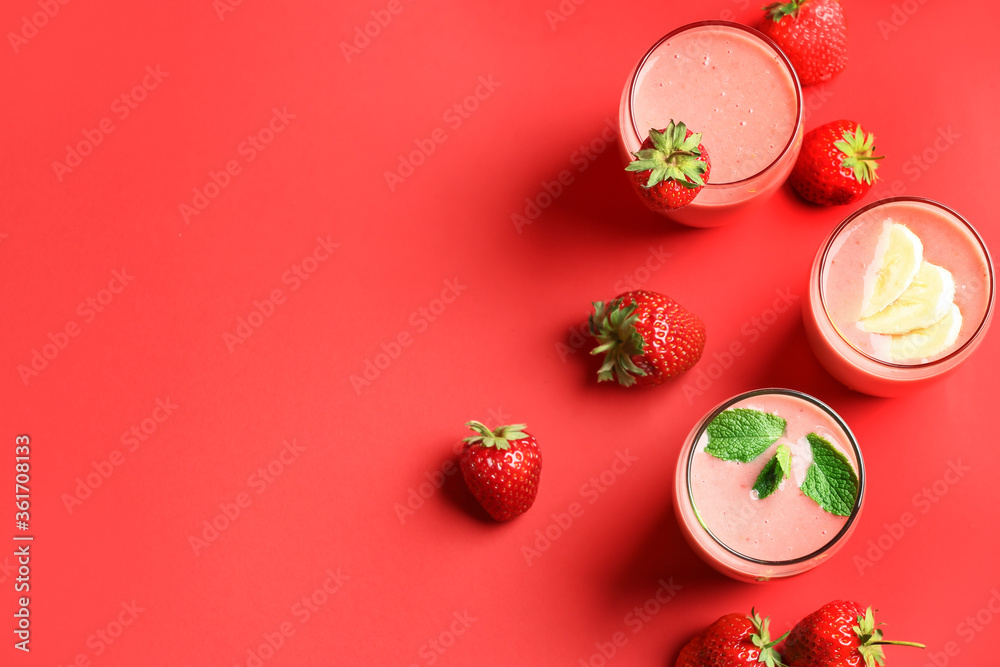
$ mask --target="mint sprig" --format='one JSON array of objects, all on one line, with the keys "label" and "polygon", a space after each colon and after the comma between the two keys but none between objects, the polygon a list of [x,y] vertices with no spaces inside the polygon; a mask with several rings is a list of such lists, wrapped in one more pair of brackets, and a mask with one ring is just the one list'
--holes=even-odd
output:
[{"label": "mint sprig", "polygon": [[786,420],[776,415],[746,408],[738,408],[725,411],[718,415],[707,427],[708,441],[705,451],[719,459],[747,463],[761,454],[783,434],[786,424]]},{"label": "mint sprig", "polygon": [[784,444],[779,444],[774,455],[764,467],[758,476],[753,488],[757,493],[758,499],[763,499],[777,491],[782,481],[789,476],[791,469],[791,458],[792,454],[790,448]]},{"label": "mint sprig", "polygon": [[859,483],[858,477],[848,458],[828,441],[815,433],[810,433],[806,437],[812,451],[813,461],[807,470],[801,490],[820,505],[823,510],[839,516],[850,516],[857,498]]}]

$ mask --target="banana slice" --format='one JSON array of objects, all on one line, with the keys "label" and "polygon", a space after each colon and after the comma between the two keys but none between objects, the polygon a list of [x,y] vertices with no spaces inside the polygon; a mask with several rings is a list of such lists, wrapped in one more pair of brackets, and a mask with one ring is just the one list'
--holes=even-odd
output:
[{"label": "banana slice", "polygon": [[923,248],[921,240],[903,224],[894,223],[889,218],[883,222],[883,230],[877,242],[873,261],[868,265],[864,279],[861,319],[871,317],[899,298],[917,275],[923,259]]},{"label": "banana slice", "polygon": [[955,287],[954,280],[950,272],[943,268],[923,261],[917,275],[901,295],[891,303],[873,316],[861,320],[860,327],[869,332],[883,334],[902,334],[931,326],[941,320],[948,312],[954,299]]},{"label": "banana slice", "polygon": [[962,325],[962,315],[957,305],[952,304],[947,314],[938,322],[926,328],[915,330],[903,335],[893,336],[889,348],[890,356],[893,361],[903,361],[917,359],[926,359],[936,356],[950,347],[955,343]]}]

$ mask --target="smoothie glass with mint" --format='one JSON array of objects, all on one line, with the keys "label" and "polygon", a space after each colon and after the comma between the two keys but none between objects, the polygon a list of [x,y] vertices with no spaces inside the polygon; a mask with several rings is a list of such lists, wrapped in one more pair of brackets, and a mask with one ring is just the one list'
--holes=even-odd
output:
[{"label": "smoothie glass with mint", "polygon": [[831,235],[820,249],[813,264],[803,315],[806,334],[818,359],[831,374],[847,386],[864,393],[881,396],[900,395],[944,376],[968,358],[981,342],[991,321],[994,301],[993,265],[985,243],[968,221],[951,209],[929,199],[898,197],[872,203],[849,216]]},{"label": "smoothie glass with mint", "polygon": [[735,396],[716,407],[693,427],[681,450],[676,473],[675,510],[683,534],[696,553],[711,566],[734,579],[758,582],[797,575],[815,567],[833,555],[853,532],[861,510],[865,487],[864,463],[856,440],[845,422],[823,402],[798,391],[774,388],[757,390]]},{"label": "smoothie glass with mint", "polygon": [[781,186],[788,177],[801,147],[803,110],[801,90],[797,76],[784,54],[769,38],[747,26],[724,21],[706,21],[682,26],[658,40],[641,59],[626,82],[619,110],[619,146],[624,165],[631,161],[652,128],[663,130],[670,120],[684,123],[693,133],[703,133],[702,142],[712,162],[711,179],[691,204],[671,212],[669,218],[690,226],[708,227],[731,223],[750,202],[760,203]]}]

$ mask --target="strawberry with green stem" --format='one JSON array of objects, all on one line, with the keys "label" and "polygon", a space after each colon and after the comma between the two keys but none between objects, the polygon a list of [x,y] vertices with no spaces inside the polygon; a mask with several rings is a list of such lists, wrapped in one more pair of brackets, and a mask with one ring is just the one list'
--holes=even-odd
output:
[{"label": "strawberry with green stem", "polygon": [[764,665],[768,667],[785,667],[775,646],[785,639],[788,633],[776,639],[771,639],[769,629],[769,618],[762,619],[753,608],[750,615],[737,613],[728,614],[720,618],[689,642],[682,650],[674,667],[734,667],[750,665]]},{"label": "strawberry with green stem", "polygon": [[541,453],[535,438],[525,431],[526,424],[505,425],[492,430],[482,423],[474,420],[465,423],[476,435],[462,439],[465,444],[460,457],[460,467],[467,486],[472,494],[490,515],[498,521],[506,521],[521,514],[531,507],[537,494],[541,463]]},{"label": "strawberry with green stem", "polygon": [[711,168],[710,157],[701,142],[702,133],[693,134],[682,121],[675,124],[672,119],[664,130],[650,129],[649,134],[642,144],[639,151],[633,154],[635,158],[626,168],[636,189],[645,205],[653,211],[661,213],[683,207],[691,202],[708,181]]},{"label": "strawberry with green stem", "polygon": [[779,46],[791,62],[802,84],[807,85],[828,81],[845,69],[847,62],[847,26],[843,8],[838,0],[790,0],[771,3],[764,7],[765,17],[759,29]]},{"label": "strawberry with green stem", "polygon": [[805,135],[800,153],[789,179],[790,186],[804,199],[820,205],[839,205],[853,203],[865,195],[877,179],[878,161],[885,157],[875,155],[875,136],[871,133],[865,133],[860,124],[849,120],[837,120],[814,129]]},{"label": "strawberry with green stem", "polygon": [[875,622],[871,606],[866,609],[856,602],[844,601],[832,601],[802,620],[789,632],[783,653],[789,667],[874,667],[884,665],[883,645],[897,645],[924,648],[924,644],[884,640],[882,631]]},{"label": "strawberry with green stem", "polygon": [[670,297],[647,290],[637,290],[621,294],[609,303],[595,302],[589,321],[589,331],[599,344],[590,353],[605,356],[598,373],[598,382],[617,380],[622,386],[643,385],[657,385],[686,371],[700,359],[706,341],[704,324],[699,318],[682,307]]}]

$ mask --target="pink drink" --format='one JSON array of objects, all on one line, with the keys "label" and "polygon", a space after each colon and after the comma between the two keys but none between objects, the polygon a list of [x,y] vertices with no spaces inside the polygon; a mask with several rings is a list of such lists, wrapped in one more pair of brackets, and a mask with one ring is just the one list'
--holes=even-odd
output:
[{"label": "pink drink", "polygon": [[[865,393],[882,396],[898,395],[940,377],[957,366],[979,345],[991,320],[994,297],[992,261],[983,241],[969,223],[953,211],[935,202],[917,198],[895,198],[875,202],[852,215],[833,232],[816,257],[811,274],[806,306],[803,311],[806,332],[815,353],[826,369],[845,385]],[[860,323],[865,275],[875,255],[875,247],[887,221],[903,225],[921,240],[924,260],[944,268],[951,273],[954,283],[954,302],[961,314],[961,324],[953,344],[931,356],[909,359],[894,359],[887,349],[890,337],[866,332]]]},{"label": "pink drink", "polygon": [[688,25],[671,32],[650,49],[633,72],[623,94],[619,119],[621,155],[626,165],[653,127],[661,130],[672,120],[685,123],[693,132],[701,132],[713,166],[708,184],[691,204],[670,214],[672,219],[698,228],[728,223],[735,211],[752,200],[762,201],[787,179],[801,146],[802,132],[801,90],[796,75],[779,48],[761,33],[742,25],[717,20]]},{"label": "pink drink", "polygon": [[[853,530],[862,505],[865,479],[860,451],[848,427],[830,408],[808,395],[785,389],[765,389],[736,396],[715,409],[694,428],[681,451],[676,477],[675,506],[682,532],[696,552],[707,562],[722,573],[740,580],[759,581],[792,576],[813,568],[835,553]],[[784,433],[762,454],[748,463],[722,460],[704,451],[708,440],[707,427],[722,411],[747,408],[778,415],[787,421]],[[857,499],[850,516],[839,516],[826,511],[799,489],[813,456],[804,437],[812,432],[821,436],[847,457],[859,478]],[[792,449],[792,472],[777,491],[761,500],[753,490],[758,475],[782,443]]]}]

